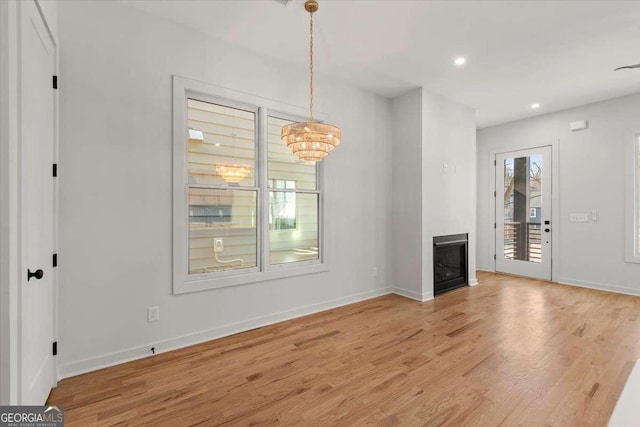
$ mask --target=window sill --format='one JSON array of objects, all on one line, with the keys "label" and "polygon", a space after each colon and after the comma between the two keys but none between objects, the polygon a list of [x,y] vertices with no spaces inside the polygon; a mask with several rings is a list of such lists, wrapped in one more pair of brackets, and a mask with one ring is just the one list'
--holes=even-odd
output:
[{"label": "window sill", "polygon": [[625,262],[628,263],[636,263],[640,264],[640,256],[627,255],[625,258]]},{"label": "window sill", "polygon": [[329,270],[327,264],[316,263],[308,265],[291,267],[282,267],[267,271],[247,273],[223,277],[209,278],[186,279],[181,282],[174,283],[173,295],[176,295],[235,286],[261,282],[303,275],[325,272]]}]

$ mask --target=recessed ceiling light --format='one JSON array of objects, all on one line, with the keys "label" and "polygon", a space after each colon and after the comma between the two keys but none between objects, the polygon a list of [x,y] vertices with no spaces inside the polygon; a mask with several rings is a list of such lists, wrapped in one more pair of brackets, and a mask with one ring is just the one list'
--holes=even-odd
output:
[{"label": "recessed ceiling light", "polygon": [[461,66],[465,64],[466,62],[466,58],[464,57],[458,57],[454,60],[454,64],[457,66]]},{"label": "recessed ceiling light", "polygon": [[215,143],[216,148],[217,147],[220,147],[220,143]]},{"label": "recessed ceiling light", "polygon": [[532,105],[531,103],[531,108],[534,109],[538,109],[540,106],[540,104],[538,103],[533,103]]}]

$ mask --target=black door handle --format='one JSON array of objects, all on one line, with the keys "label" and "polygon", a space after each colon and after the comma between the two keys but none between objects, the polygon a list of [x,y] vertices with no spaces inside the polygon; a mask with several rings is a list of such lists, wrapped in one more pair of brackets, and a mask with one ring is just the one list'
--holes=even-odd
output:
[{"label": "black door handle", "polygon": [[30,269],[28,269],[28,277],[27,279],[28,281],[33,277],[38,280],[43,278],[44,274],[42,269],[39,269],[32,273]]},{"label": "black door handle", "polygon": [[549,228],[545,228],[544,232],[545,231],[546,232],[550,232],[550,229]]}]

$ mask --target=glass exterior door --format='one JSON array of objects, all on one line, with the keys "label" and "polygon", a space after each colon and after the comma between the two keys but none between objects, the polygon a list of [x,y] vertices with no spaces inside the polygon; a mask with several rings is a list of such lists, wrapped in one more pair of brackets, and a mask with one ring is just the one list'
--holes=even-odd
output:
[{"label": "glass exterior door", "polygon": [[551,278],[551,147],[540,148],[499,154],[496,158],[496,271],[549,280]]}]

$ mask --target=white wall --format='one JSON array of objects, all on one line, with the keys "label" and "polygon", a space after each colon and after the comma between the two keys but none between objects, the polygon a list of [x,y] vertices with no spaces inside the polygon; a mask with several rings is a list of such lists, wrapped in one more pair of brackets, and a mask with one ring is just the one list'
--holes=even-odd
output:
[{"label": "white wall", "polygon": [[476,176],[476,125],[475,110],[428,91],[424,89],[422,97],[423,142],[422,161],[422,237],[423,294],[427,297],[433,296],[434,285],[433,264],[433,237],[438,236],[465,233],[469,233],[468,254],[468,264],[469,282],[472,286],[477,283],[475,271],[476,219],[476,189],[474,183]]},{"label": "white wall", "polygon": [[[552,225],[556,230],[553,251],[559,251],[559,265],[554,266],[554,281],[640,295],[640,264],[625,263],[624,218],[625,175],[624,145],[630,143],[634,134],[640,133],[640,94],[637,94],[485,129],[478,131],[478,230],[477,263],[483,269],[493,269],[493,254],[490,250],[491,241],[494,237],[492,222],[493,199],[488,197],[491,188],[490,177],[493,159],[489,159],[491,151],[516,149],[555,144],[558,148],[558,156],[552,160],[558,163],[558,192],[556,196],[559,202],[554,208],[558,210],[560,222]],[[593,209],[598,212],[597,222],[573,223],[568,222],[569,213],[590,213]],[[577,120],[589,120],[589,129],[577,132],[569,132],[569,122]]]},{"label": "white wall", "polygon": [[[211,338],[277,320],[389,292],[391,109],[391,101],[333,80],[317,77],[316,98],[318,110],[327,113],[330,122],[343,127],[344,143],[325,160],[327,241],[325,246],[330,272],[178,296],[172,295],[171,254],[171,152],[172,148],[171,75],[175,74],[304,107],[307,103],[308,77],[305,68],[298,69],[224,43],[116,2],[62,2],[59,7],[61,140],[60,147],[60,255],[59,366],[62,377],[147,354],[152,345],[159,351]],[[160,322],[146,323],[146,306],[160,305]]]},{"label": "white wall", "polygon": [[397,293],[422,301],[422,237],[420,231],[422,227],[422,188],[421,184],[422,168],[422,88],[417,88],[404,95],[394,98],[392,102],[393,126],[392,173],[392,225],[391,229],[392,243],[392,272],[393,284]]}]

